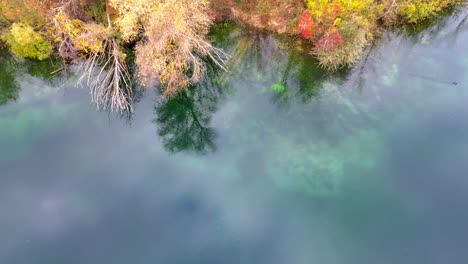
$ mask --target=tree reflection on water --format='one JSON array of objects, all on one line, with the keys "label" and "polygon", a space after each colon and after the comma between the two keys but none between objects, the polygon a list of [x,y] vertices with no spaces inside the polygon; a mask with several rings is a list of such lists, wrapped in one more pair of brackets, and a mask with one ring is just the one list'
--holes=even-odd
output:
[{"label": "tree reflection on water", "polygon": [[158,129],[158,133],[166,150],[173,153],[184,151],[193,152],[200,154],[205,154],[216,150],[215,140],[217,135],[215,129],[210,126],[211,116],[216,111],[219,101],[223,94],[221,88],[214,83],[213,78],[209,78],[203,82],[189,88],[172,98],[160,98],[155,107],[156,118],[154,121],[157,125]]}]

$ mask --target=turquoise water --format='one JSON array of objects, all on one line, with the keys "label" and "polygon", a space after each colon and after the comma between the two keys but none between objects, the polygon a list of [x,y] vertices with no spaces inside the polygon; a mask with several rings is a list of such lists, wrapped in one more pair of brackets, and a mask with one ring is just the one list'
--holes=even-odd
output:
[{"label": "turquoise water", "polygon": [[207,81],[170,100],[162,99],[156,90],[140,91],[135,99],[134,112],[129,116],[97,111],[86,88],[76,88],[76,76],[64,74],[53,79],[47,78],[55,63],[16,63],[4,54],[0,59],[0,239],[0,263],[24,264],[165,263],[304,263],[337,264],[370,263],[468,263],[468,56],[468,26],[465,12],[457,12],[417,34],[401,30],[384,34],[357,66],[332,74],[322,72],[301,43],[228,25],[218,25],[213,32],[213,41],[233,54],[229,73],[212,73]]}]

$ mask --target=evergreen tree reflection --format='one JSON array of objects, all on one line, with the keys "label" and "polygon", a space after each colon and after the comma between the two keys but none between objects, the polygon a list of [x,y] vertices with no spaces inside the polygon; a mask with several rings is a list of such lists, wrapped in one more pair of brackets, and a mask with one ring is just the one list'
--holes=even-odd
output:
[{"label": "evergreen tree reflection", "polygon": [[216,150],[215,140],[217,135],[215,130],[210,125],[211,115],[216,111],[219,100],[222,94],[221,89],[214,82],[212,78],[207,78],[207,80],[200,84],[189,88],[181,92],[175,97],[167,99],[161,98],[157,103],[155,107],[155,113],[157,117],[155,121],[158,127],[158,133],[166,150],[173,153],[184,151],[200,154],[205,154]]},{"label": "evergreen tree reflection", "polygon": [[17,68],[17,64],[11,57],[4,54],[5,53],[0,53],[0,105],[6,104],[8,102],[17,100],[19,96],[19,92],[20,88],[15,78],[15,68]]}]

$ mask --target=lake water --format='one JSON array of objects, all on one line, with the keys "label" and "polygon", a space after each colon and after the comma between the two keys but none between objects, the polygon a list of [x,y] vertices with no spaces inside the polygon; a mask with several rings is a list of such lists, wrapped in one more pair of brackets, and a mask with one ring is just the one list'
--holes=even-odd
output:
[{"label": "lake water", "polygon": [[437,23],[418,33],[401,30],[385,34],[369,51],[361,63],[350,69],[331,74],[319,70],[316,61],[304,52],[301,43],[242,29],[229,24],[216,26],[213,40],[233,55],[229,73],[214,73],[210,80],[170,100],[162,99],[155,89],[138,92],[131,117],[96,110],[87,88],[77,88],[75,76],[62,76],[48,81],[48,74],[57,67],[53,62],[17,64],[4,54],[0,62],[0,264],[121,264],[172,263],[365,264],[468,263],[468,23],[466,10],[440,19]]}]

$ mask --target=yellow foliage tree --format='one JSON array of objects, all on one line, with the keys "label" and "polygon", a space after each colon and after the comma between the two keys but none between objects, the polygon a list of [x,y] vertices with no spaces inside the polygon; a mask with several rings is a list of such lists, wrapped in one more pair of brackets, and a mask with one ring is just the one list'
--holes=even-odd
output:
[{"label": "yellow foliage tree", "polygon": [[228,57],[225,53],[213,46],[205,37],[212,23],[209,13],[209,0],[158,0],[154,1],[136,0],[110,0],[110,4],[119,14],[117,21],[123,40],[130,41],[136,38],[142,30],[143,39],[136,46],[136,63],[138,67],[137,76],[142,84],[146,86],[154,85],[157,81],[164,86],[164,95],[175,95],[179,90],[184,89],[190,85],[199,81],[204,76],[206,69],[206,57],[220,67],[225,68],[224,60]]},{"label": "yellow foliage tree", "polygon": [[400,6],[400,10],[401,14],[405,17],[408,22],[413,23],[418,23],[429,18],[434,16],[442,10],[442,9],[455,4],[462,1],[458,0],[404,0]]},{"label": "yellow foliage tree", "polygon": [[34,59],[43,60],[49,57],[53,50],[53,47],[50,42],[46,39],[39,33],[35,31],[31,26],[20,23],[13,23],[7,33],[2,35],[2,39],[8,44],[12,53],[16,56],[22,58],[30,58]]}]

